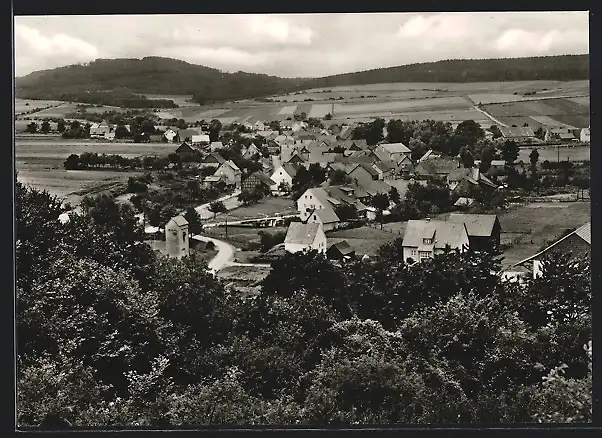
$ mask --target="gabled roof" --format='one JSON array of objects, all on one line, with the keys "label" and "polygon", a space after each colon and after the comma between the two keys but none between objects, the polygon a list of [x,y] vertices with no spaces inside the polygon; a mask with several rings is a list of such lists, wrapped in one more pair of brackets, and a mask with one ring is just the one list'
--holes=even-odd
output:
[{"label": "gabled roof", "polygon": [[209,143],[210,141],[210,136],[207,134],[193,134],[191,138],[192,142],[202,142]]},{"label": "gabled roof", "polygon": [[204,162],[211,162],[210,159],[213,158],[217,163],[222,164],[226,162],[225,158],[220,154],[219,153],[214,151],[215,152],[210,152],[205,158],[203,161]]},{"label": "gabled roof", "polygon": [[566,236],[565,236],[543,250],[534,255],[523,260],[511,266],[516,266],[521,265],[527,262],[538,258],[545,253],[550,250],[558,244],[571,236],[576,235],[582,239],[591,246],[591,222],[588,222]]},{"label": "gabled roof", "polygon": [[407,247],[419,247],[423,246],[423,238],[434,238],[434,248],[439,249],[444,249],[447,244],[453,249],[459,248],[463,242],[464,233],[468,234],[464,224],[455,222],[432,220],[408,220],[403,240],[402,246]]},{"label": "gabled roof", "polygon": [[234,170],[236,171],[240,171],[239,167],[231,160],[227,160],[224,164],[228,165],[229,166]]},{"label": "gabled roof", "polygon": [[390,156],[389,153],[386,152],[379,149],[375,149],[372,153],[377,157],[379,161],[386,161],[390,160]]},{"label": "gabled roof", "polygon": [[325,208],[313,210],[315,211],[313,213],[317,215],[323,224],[336,223],[340,221],[339,217],[338,217],[333,209],[328,206]]},{"label": "gabled roof", "polygon": [[395,161],[391,160],[386,160],[388,161],[378,161],[373,164],[373,166],[375,166],[380,170],[383,172],[387,172],[393,170],[397,168]]},{"label": "gabled roof", "polygon": [[177,152],[188,151],[195,151],[198,150],[194,147],[193,147],[186,143],[182,143],[176,150],[176,154]]},{"label": "gabled roof", "polygon": [[191,138],[192,140],[193,135],[198,135],[200,134],[198,130],[191,129],[187,128],[188,129],[178,129],[177,133],[181,141],[183,141],[187,138]]},{"label": "gabled roof", "polygon": [[343,255],[347,255],[355,252],[353,249],[346,240],[343,240],[332,244],[328,246],[328,252],[332,249],[336,249]]},{"label": "gabled roof", "polygon": [[390,154],[407,153],[411,153],[411,151],[407,146],[402,143],[389,143],[387,144],[383,144],[379,145],[379,146]]},{"label": "gabled roof", "polygon": [[174,223],[179,227],[185,226],[189,223],[183,216],[179,215],[177,216],[175,216],[170,219],[167,224],[168,225],[173,222]]},{"label": "gabled roof", "polygon": [[434,176],[439,175],[444,175],[448,174],[458,168],[460,164],[456,160],[448,158],[432,158],[419,163],[414,168],[414,172],[420,175],[430,175]]},{"label": "gabled roof", "polygon": [[248,176],[246,179],[250,178],[250,177],[254,176],[260,180],[261,182],[267,186],[272,186],[276,183],[269,177],[263,173],[259,171],[256,171]]},{"label": "gabled roof", "polygon": [[498,219],[496,215],[477,214],[469,214],[451,213],[448,220],[453,222],[464,223],[466,227],[469,236],[485,237],[489,237],[492,235],[493,229],[497,219]]},{"label": "gabled roof", "polygon": [[307,245],[311,245],[314,241],[318,232],[322,225],[318,223],[312,223],[306,224],[299,222],[291,222],[287,231],[284,243],[295,244]]},{"label": "gabled roof", "polygon": [[366,171],[373,177],[378,177],[379,173],[371,166],[365,163],[357,163],[351,170],[347,172],[348,176],[350,174],[358,168],[360,168],[360,167]]},{"label": "gabled roof", "polygon": [[367,183],[358,183],[361,188],[365,190],[368,195],[373,196],[380,193],[389,193],[391,189],[391,186],[383,181],[379,180],[375,180]]},{"label": "gabled roof", "polygon": [[457,201],[454,204],[454,206],[461,207],[459,206],[464,206],[469,207],[473,205],[476,202],[475,199],[471,198],[463,197],[459,197]]},{"label": "gabled roof", "polygon": [[530,127],[507,127],[501,126],[499,128],[502,134],[505,138],[524,137],[535,137],[534,133]]},{"label": "gabled roof", "polygon": [[210,146],[212,149],[217,148],[223,148],[224,146],[222,142],[220,141],[215,141],[217,142],[212,142],[211,141]]}]

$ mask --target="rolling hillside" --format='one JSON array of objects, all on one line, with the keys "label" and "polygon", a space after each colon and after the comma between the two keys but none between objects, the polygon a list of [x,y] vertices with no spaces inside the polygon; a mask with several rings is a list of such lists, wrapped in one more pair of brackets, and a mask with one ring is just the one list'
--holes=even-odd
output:
[{"label": "rolling hillside", "polygon": [[267,96],[302,89],[383,83],[408,82],[482,82],[544,80],[589,80],[589,55],[565,55],[545,57],[477,60],[450,60],[377,69],[318,78],[286,78],[241,72],[225,73],[219,70],[170,58],[150,57],[139,59],[100,59],[85,65],[75,65],[37,72],[16,79],[16,91],[18,98],[64,100],[97,103],[99,92],[113,92],[107,94],[133,97],[133,93],[147,93],[171,95],[193,95],[195,101],[202,104],[213,102]]}]

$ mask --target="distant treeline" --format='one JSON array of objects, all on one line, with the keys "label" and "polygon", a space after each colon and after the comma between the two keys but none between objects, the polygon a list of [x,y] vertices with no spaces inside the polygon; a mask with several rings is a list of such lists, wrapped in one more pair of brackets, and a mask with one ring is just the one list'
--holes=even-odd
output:
[{"label": "distant treeline", "polygon": [[58,100],[72,102],[77,102],[98,105],[114,106],[124,108],[177,108],[178,106],[172,100],[162,99],[149,99],[145,96],[121,91],[111,92],[98,91],[84,92],[69,92],[65,93],[53,90],[34,89],[32,90],[24,90],[19,93],[21,98],[29,99]]},{"label": "distant treeline", "polygon": [[449,60],[369,70],[361,72],[344,74],[315,79],[308,82],[303,86],[320,87],[329,87],[384,83],[411,82],[486,82],[540,80],[555,80],[564,81],[589,79],[589,54],[539,57],[473,60]]},{"label": "distant treeline", "polygon": [[69,155],[64,164],[65,170],[80,170],[103,169],[109,168],[114,169],[133,170],[137,169],[158,170],[163,170],[171,163],[167,157],[155,156],[136,157],[130,158],[119,155],[112,154],[110,155],[85,152],[80,155],[74,154]]}]

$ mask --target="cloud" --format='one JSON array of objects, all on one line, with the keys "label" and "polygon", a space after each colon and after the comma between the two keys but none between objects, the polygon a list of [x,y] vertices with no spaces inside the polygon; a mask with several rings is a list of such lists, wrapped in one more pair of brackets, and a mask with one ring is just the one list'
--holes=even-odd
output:
[{"label": "cloud", "polygon": [[589,52],[589,29],[587,12],[562,12],[399,13],[293,14],[150,15],[16,17],[15,66],[18,76],[32,71],[101,58],[166,56],[229,71],[245,71],[284,76],[319,76],[444,59],[531,56]]}]

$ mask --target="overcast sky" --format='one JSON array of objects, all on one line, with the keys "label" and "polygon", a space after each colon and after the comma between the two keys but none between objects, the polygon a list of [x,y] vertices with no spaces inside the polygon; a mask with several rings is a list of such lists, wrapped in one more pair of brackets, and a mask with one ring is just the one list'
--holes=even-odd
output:
[{"label": "overcast sky", "polygon": [[473,13],[310,14],[296,15],[155,15],[15,17],[15,70],[17,77],[40,70],[103,58],[158,56],[170,57],[231,72],[242,71],[271,74],[286,77],[313,77],[421,62],[457,58],[490,58],[589,53],[588,12],[518,12],[504,13],[482,12]]}]

